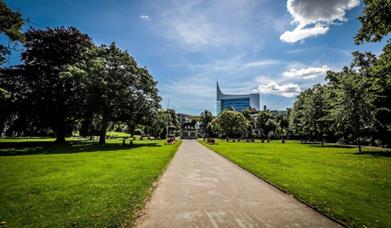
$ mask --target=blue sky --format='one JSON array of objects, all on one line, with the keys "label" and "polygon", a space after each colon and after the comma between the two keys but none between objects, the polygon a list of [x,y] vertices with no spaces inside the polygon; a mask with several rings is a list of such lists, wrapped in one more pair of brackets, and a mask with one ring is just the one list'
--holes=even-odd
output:
[{"label": "blue sky", "polygon": [[[116,42],[123,49],[127,49],[141,66],[146,66],[157,81],[160,94],[163,98],[162,106],[166,107],[169,99],[170,107],[184,113],[197,114],[206,109],[216,112],[216,79],[224,93],[247,93],[257,91],[261,93],[261,106],[266,105],[271,109],[284,109],[291,106],[296,95],[301,91],[317,83],[323,83],[325,70],[339,70],[351,61],[351,51],[371,51],[378,55],[386,42],[356,46],[353,42],[353,38],[360,25],[357,19],[363,9],[363,3],[357,0],[204,0],[125,1],[93,0],[75,1],[71,0],[5,0],[13,10],[19,10],[29,21],[24,29],[30,26],[43,28],[57,26],[73,26],[90,35],[97,44]],[[11,62],[15,63],[19,61],[15,57]]]}]

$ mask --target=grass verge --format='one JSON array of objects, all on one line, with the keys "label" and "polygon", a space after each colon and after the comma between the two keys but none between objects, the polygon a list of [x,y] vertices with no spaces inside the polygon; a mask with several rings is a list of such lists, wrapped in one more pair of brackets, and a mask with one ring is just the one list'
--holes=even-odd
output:
[{"label": "grass verge", "polygon": [[323,147],[317,145],[301,144],[295,141],[289,141],[284,144],[276,140],[269,143],[262,143],[228,142],[218,139],[216,144],[209,144],[199,141],[204,145],[254,174],[273,183],[323,212],[342,221],[350,226],[357,227],[367,226],[372,227],[391,227],[391,219],[388,212],[391,207],[391,151],[371,148],[365,148],[363,152],[358,153],[356,148],[352,148],[335,145],[330,145]]},{"label": "grass verge", "polygon": [[153,140],[135,141],[133,146],[127,145],[121,145],[121,140],[109,140],[107,145],[99,145],[95,142],[81,141],[72,141],[65,145],[54,145],[52,139],[22,139],[0,139],[0,206],[0,222],[9,227],[70,227],[112,227],[132,223],[136,212],[143,206],[144,200],[149,194],[153,182],[157,179],[172,157],[180,144],[166,145],[164,141]]}]

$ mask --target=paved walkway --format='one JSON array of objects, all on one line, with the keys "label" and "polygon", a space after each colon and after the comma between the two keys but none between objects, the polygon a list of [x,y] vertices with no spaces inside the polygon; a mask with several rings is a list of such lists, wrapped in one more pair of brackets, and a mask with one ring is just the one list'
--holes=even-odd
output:
[{"label": "paved walkway", "polygon": [[233,164],[200,144],[195,140],[184,140],[178,151],[160,180],[144,210],[144,215],[136,222],[136,227],[246,227],[337,227],[337,224],[300,202]]}]

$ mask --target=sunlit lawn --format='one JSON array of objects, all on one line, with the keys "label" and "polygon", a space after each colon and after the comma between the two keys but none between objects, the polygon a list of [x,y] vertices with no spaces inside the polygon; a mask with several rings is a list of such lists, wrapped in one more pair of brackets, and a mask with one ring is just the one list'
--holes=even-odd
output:
[{"label": "sunlit lawn", "polygon": [[311,145],[290,141],[284,144],[278,141],[273,141],[269,144],[261,143],[229,142],[218,140],[216,145],[209,145],[202,141],[203,144],[256,175],[270,181],[324,212],[352,226],[391,227],[391,150],[365,149],[363,153],[358,153],[356,148],[341,147],[330,145],[322,148],[318,145]]},{"label": "sunlit lawn", "polygon": [[180,143],[173,145],[166,145],[164,141],[136,141],[134,146],[126,145],[121,145],[121,140],[110,140],[107,145],[99,145],[95,142],[81,141],[73,141],[67,145],[59,146],[52,143],[54,139],[0,139],[0,221],[11,227],[69,227],[73,226],[80,227],[92,226],[97,227],[119,226],[125,224],[131,224],[137,211],[143,204],[144,199],[148,196],[150,188],[174,154]]}]

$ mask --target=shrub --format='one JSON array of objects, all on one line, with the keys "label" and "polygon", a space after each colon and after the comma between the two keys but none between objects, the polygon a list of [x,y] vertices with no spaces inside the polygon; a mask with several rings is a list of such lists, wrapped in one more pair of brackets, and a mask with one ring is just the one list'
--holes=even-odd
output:
[{"label": "shrub", "polygon": [[216,143],[215,142],[215,139],[210,137],[207,138],[207,143],[212,144]]},{"label": "shrub", "polygon": [[176,142],[176,138],[174,137],[170,138],[168,138],[167,141],[168,144],[172,144]]}]

